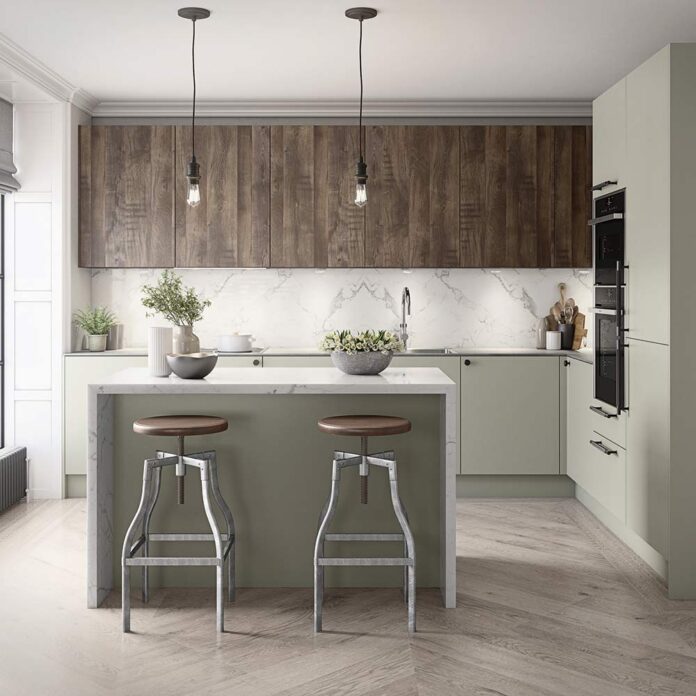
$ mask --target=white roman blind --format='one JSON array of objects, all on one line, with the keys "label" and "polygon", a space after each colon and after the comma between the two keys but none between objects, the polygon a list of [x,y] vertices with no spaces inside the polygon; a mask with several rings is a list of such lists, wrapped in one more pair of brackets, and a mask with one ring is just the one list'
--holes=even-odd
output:
[{"label": "white roman blind", "polygon": [[0,99],[0,194],[5,193],[10,193],[19,190],[20,186],[14,176],[17,170],[14,164],[13,157],[13,108],[12,104],[4,100]]}]

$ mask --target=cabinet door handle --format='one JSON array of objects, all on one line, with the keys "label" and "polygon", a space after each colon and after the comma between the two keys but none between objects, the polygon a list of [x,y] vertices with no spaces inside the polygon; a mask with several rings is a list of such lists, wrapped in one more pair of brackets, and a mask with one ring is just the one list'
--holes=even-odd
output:
[{"label": "cabinet door handle", "polygon": [[465,366],[470,366],[471,364],[471,360],[469,359],[465,359],[464,362]]},{"label": "cabinet door handle", "polygon": [[259,366],[260,364],[260,360],[258,359],[254,359],[253,361],[253,365],[255,366]]},{"label": "cabinet door handle", "polygon": [[613,450],[604,445],[602,441],[598,441],[590,440],[590,444],[594,447],[600,450],[603,454],[608,455],[614,455],[618,454],[617,450]]},{"label": "cabinet door handle", "polygon": [[589,406],[590,410],[595,413],[603,417],[608,419],[613,418],[618,418],[618,414],[612,413],[606,411],[600,407],[594,406]]}]

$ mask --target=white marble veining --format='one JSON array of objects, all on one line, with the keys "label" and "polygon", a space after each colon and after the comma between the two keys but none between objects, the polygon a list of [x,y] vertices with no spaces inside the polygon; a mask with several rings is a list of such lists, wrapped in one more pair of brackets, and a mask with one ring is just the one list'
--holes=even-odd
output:
[{"label": "white marble veining", "polygon": [[[195,329],[205,347],[214,347],[216,335],[234,332],[251,333],[259,346],[315,345],[326,331],[341,328],[359,329],[380,327],[396,329],[400,321],[400,299],[403,286],[411,288],[412,315],[408,321],[412,347],[445,346],[488,347],[534,347],[537,322],[558,298],[558,284],[563,281],[585,315],[592,303],[591,274],[586,270],[559,269],[415,269],[408,271],[393,269],[329,269],[322,271],[307,269],[179,269],[185,284],[193,286],[213,303]],[[160,318],[148,319],[141,304],[141,285],[155,282],[160,271],[148,269],[93,270],[91,287],[92,303],[110,307],[125,326],[125,346],[145,346],[148,324],[162,323]]]},{"label": "white marble veining", "polygon": [[253,368],[218,368],[204,380],[183,380],[174,376],[163,378],[149,376],[147,368],[133,368],[122,370],[88,387],[88,418],[89,426],[87,482],[88,512],[88,607],[98,607],[112,587],[114,439],[114,400],[118,395],[139,394],[160,395],[170,400],[178,395],[205,394],[215,395],[248,394],[286,395],[293,394],[338,395],[345,394],[397,394],[440,395],[440,528],[441,590],[445,607],[456,606],[456,517],[457,427],[457,385],[438,368],[390,368],[376,376],[345,375],[334,368],[265,368],[261,370]]}]

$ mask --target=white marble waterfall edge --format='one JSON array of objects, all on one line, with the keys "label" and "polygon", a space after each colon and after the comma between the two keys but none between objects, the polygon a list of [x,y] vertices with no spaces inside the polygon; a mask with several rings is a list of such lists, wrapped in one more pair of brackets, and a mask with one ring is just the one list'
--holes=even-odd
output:
[{"label": "white marble waterfall edge", "polygon": [[88,608],[98,607],[113,587],[112,566],[113,528],[113,404],[115,395],[143,394],[171,396],[191,394],[239,395],[264,394],[316,394],[320,395],[361,394],[402,394],[441,395],[440,442],[440,528],[441,590],[445,607],[452,608],[456,605],[456,486],[457,386],[438,368],[391,368],[376,376],[357,376],[345,375],[334,368],[218,368],[205,380],[182,380],[176,377],[162,378],[151,377],[143,367],[119,371],[102,382],[88,386],[88,416],[89,426],[87,482],[88,518]]}]

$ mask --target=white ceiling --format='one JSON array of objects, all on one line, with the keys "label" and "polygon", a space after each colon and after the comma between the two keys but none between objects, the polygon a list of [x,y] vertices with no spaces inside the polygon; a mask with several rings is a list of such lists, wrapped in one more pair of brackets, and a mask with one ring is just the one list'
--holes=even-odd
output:
[{"label": "white ceiling", "polygon": [[[373,0],[380,15],[364,24],[365,96],[369,99],[540,100],[592,99],[668,42],[696,41],[696,0]],[[99,101],[188,99],[190,95],[190,24],[175,13],[185,0],[0,0],[0,31],[75,87],[88,91]],[[356,98],[358,24],[344,17],[349,0],[199,0],[213,15],[197,25],[198,92],[200,100],[313,100]]]}]

